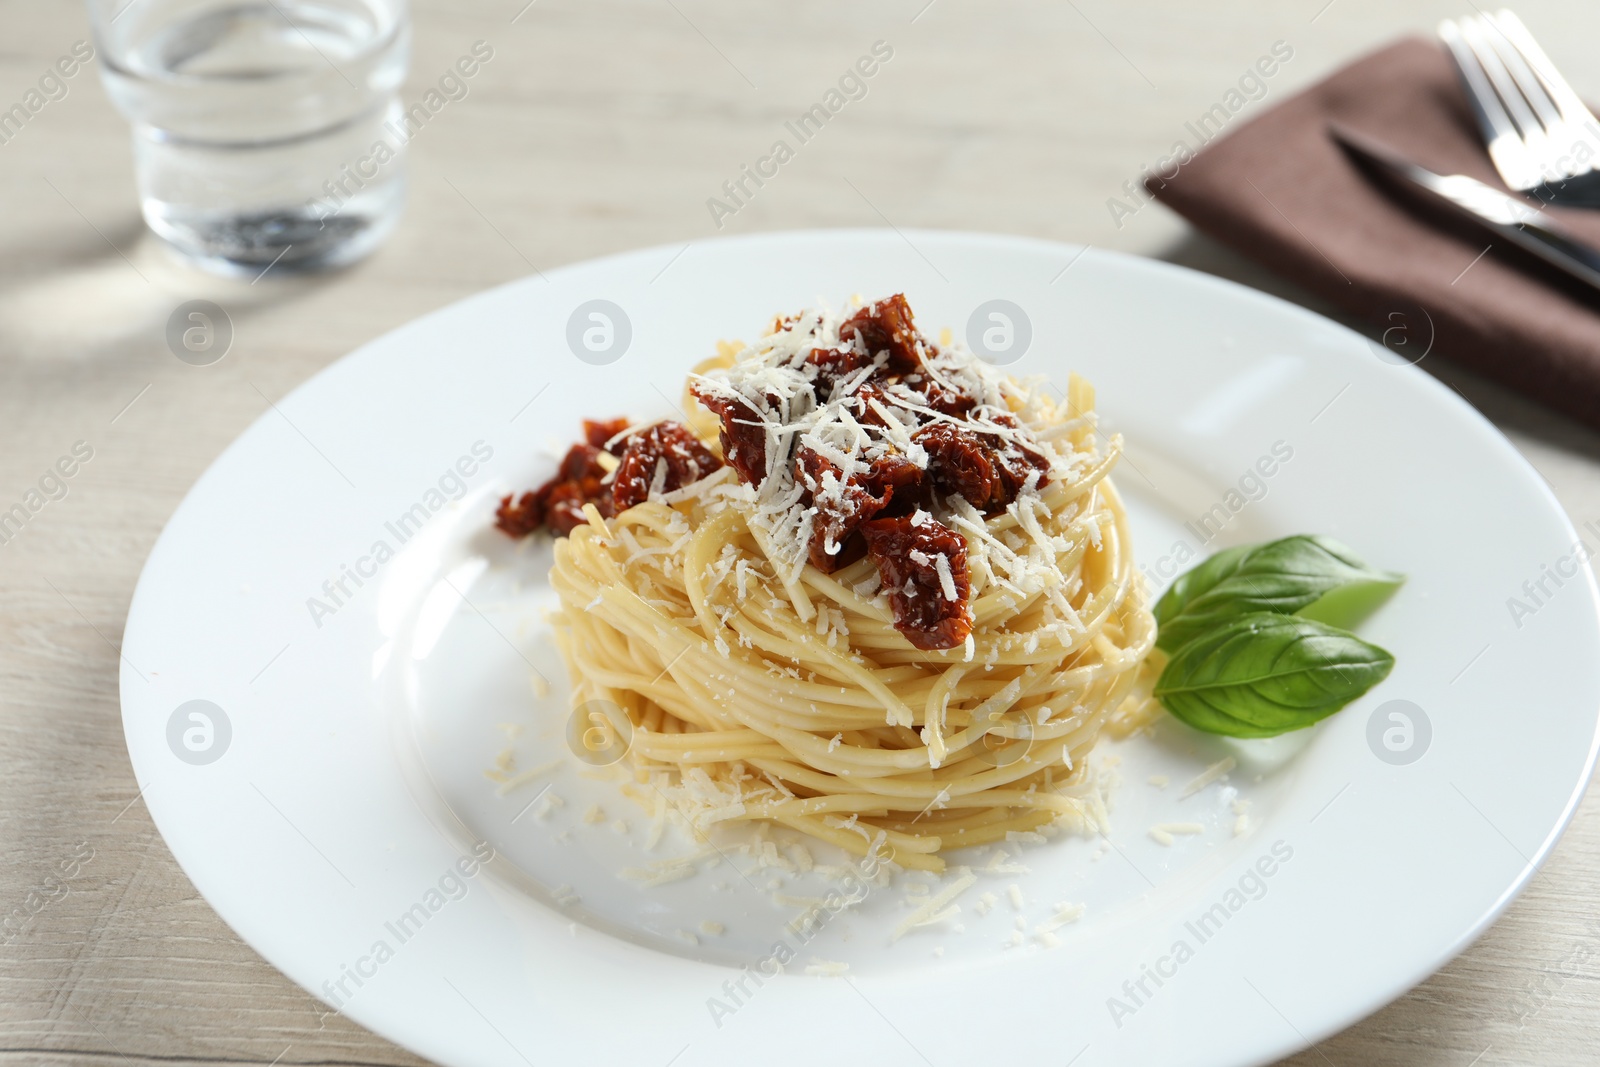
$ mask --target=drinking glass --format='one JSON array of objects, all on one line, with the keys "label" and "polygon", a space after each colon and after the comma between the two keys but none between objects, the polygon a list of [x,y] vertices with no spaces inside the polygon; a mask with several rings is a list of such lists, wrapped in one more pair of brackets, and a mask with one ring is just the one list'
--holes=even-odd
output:
[{"label": "drinking glass", "polygon": [[114,104],[132,122],[135,170],[143,217],[155,234],[202,265],[231,272],[260,273],[270,267],[310,269],[342,265],[371,252],[394,226],[405,200],[404,144],[388,132],[400,115],[398,93],[410,57],[407,0],[88,0],[103,81]]}]

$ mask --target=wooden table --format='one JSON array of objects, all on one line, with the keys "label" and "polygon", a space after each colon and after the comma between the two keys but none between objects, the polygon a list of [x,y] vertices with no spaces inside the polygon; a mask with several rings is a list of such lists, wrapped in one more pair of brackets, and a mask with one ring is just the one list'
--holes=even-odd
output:
[{"label": "wooden table", "polygon": [[[88,70],[0,148],[0,504],[9,506],[80,440],[94,455],[0,555],[0,910],[24,909],[26,924],[0,939],[0,1064],[180,1063],[411,1064],[416,1058],[339,1017],[319,1028],[319,1004],[258,957],[215,915],[178,868],[140,802],[123,745],[117,692],[118,644],[131,592],[147,552],[185,492],[216,455],[272,402],[354,346],[433,308],[540,268],[641,245],[702,240],[718,232],[705,202],[879,39],[895,51],[855,102],[721,228],[726,233],[815,226],[925,226],[1022,233],[1156,255],[1304,300],[1151,204],[1115,220],[1107,204],[1278,40],[1294,49],[1255,111],[1399,32],[1421,32],[1462,8],[1416,0],[1146,0],[1138,5],[1085,0],[1046,5],[953,0],[759,5],[722,0],[470,0],[427,0],[417,12],[409,103],[479,39],[495,50],[465,99],[451,104],[413,142],[411,205],[401,229],[370,261],[337,276],[231,283],[170,262],[139,222],[125,126]],[[1546,867],[1498,925],[1439,974],[1378,1014],[1287,1062],[1295,1064],[1592,1064],[1599,1026],[1600,806],[1591,795]],[[1550,482],[1576,522],[1600,519],[1600,438],[1433,357],[1423,365],[1458,389],[1500,426]],[[89,31],[80,5],[8,0],[0,62],[0,104],[7,106]],[[1575,0],[1528,0],[1520,12],[1582,91],[1600,97],[1600,6]],[[223,304],[237,329],[231,355],[205,369],[178,362],[163,343],[164,322],[178,304],[201,297]],[[76,874],[62,884],[47,880],[76,855]]]}]

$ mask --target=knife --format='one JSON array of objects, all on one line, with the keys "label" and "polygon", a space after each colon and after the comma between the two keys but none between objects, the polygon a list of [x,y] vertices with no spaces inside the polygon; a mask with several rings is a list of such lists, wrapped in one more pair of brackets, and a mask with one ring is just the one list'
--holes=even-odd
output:
[{"label": "knife", "polygon": [[1332,122],[1328,127],[1330,134],[1354,156],[1377,166],[1427,195],[1433,201],[1600,291],[1600,252],[1563,223],[1524,200],[1509,195],[1466,175],[1439,175],[1408,160],[1381,142]]}]

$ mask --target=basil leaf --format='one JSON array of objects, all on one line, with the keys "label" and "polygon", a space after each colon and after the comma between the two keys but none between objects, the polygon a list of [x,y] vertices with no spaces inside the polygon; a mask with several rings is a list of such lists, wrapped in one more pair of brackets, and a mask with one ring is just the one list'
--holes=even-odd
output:
[{"label": "basil leaf", "polygon": [[1191,603],[1234,575],[1245,558],[1253,551],[1255,546],[1242,546],[1219,551],[1178,577],[1154,606],[1153,612],[1158,625],[1157,647],[1170,652],[1183,643],[1171,638],[1177,618],[1185,612]]},{"label": "basil leaf", "polygon": [[1395,661],[1389,652],[1314,619],[1266,612],[1236,615],[1210,632],[1184,645],[1167,663],[1153,692],[1175,717],[1202,731],[1244,738],[1269,737],[1313,725],[1362,695],[1388,675]]},{"label": "basil leaf", "polygon": [[1157,647],[1170,653],[1233,617],[1257,611],[1300,615],[1340,627],[1352,627],[1378,606],[1404,581],[1403,576],[1371,569],[1349,549],[1328,537],[1298,535],[1257,546],[1223,550],[1178,578],[1153,609],[1159,625]]}]

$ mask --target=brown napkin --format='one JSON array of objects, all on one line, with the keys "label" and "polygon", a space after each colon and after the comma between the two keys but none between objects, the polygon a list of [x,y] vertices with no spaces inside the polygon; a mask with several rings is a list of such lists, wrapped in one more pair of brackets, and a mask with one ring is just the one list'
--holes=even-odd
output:
[{"label": "brown napkin", "polygon": [[[1382,141],[1406,157],[1438,173],[1464,173],[1504,190],[1483,146],[1463,91],[1442,44],[1415,38],[1401,41],[1357,62],[1205,147],[1171,179],[1149,178],[1149,190],[1203,231],[1388,333],[1399,354],[1421,355],[1433,330],[1431,354],[1455,360],[1578,419],[1600,428],[1600,294],[1432,206],[1356,164],[1328,135],[1330,119]],[[1594,244],[1600,247],[1600,210],[1549,209]]]}]

